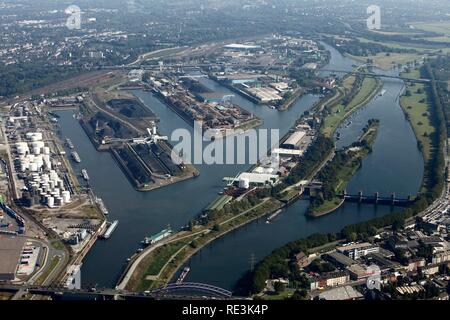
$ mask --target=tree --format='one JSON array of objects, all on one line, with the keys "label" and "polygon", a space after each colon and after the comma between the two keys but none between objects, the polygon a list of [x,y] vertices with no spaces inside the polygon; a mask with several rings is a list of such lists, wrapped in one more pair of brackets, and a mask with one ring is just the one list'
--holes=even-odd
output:
[{"label": "tree", "polygon": [[291,299],[294,300],[305,300],[307,296],[307,291],[303,289],[299,290],[296,290],[292,296]]},{"label": "tree", "polygon": [[281,292],[285,291],[285,285],[281,282],[277,281],[276,283],[275,281],[274,288],[275,292],[278,294],[283,293]]}]

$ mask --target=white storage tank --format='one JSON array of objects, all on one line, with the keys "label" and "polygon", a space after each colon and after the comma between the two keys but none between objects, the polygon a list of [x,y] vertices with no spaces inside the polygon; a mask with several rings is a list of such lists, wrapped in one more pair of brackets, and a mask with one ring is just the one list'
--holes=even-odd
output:
[{"label": "white storage tank", "polygon": [[33,150],[33,154],[38,155],[40,154],[41,150],[42,149],[38,147],[34,147]]},{"label": "white storage tank", "polygon": [[33,148],[37,147],[42,148],[46,145],[45,144],[43,141],[33,141],[31,144],[31,145]]},{"label": "white storage tank", "polygon": [[37,163],[33,163],[35,162],[31,163],[30,162],[29,170],[33,172],[37,172],[38,171],[38,167]]},{"label": "white storage tank", "polygon": [[63,191],[62,194],[62,196],[64,203],[69,203],[70,201],[70,192],[68,191]]},{"label": "white storage tank", "polygon": [[21,168],[20,166],[22,172],[26,171],[28,168],[28,163],[22,162],[21,164]]},{"label": "white storage tank", "polygon": [[55,200],[54,197],[50,196],[48,197],[47,198],[47,203],[48,207],[53,208],[55,204]]}]

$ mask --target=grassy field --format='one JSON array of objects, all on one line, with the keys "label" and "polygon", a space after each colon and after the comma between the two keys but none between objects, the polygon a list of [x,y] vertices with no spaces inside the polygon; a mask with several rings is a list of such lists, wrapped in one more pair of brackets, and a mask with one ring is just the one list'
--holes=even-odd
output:
[{"label": "grassy field", "polygon": [[[387,47],[394,49],[399,49],[416,50],[419,54],[423,54],[428,53],[432,54],[442,50],[443,53],[450,52],[450,48],[442,45],[431,45],[411,43],[403,43],[391,41],[387,41],[379,42],[361,37],[356,38],[361,42],[370,43],[374,43],[381,44]],[[409,56],[409,53],[404,54]],[[359,57],[362,58],[367,58],[365,57]]]},{"label": "grassy field", "polygon": [[56,256],[52,258],[49,265],[46,269],[39,277],[36,281],[35,283],[38,284],[43,284],[44,282],[54,269],[58,264],[60,260],[60,256]]},{"label": "grassy field", "polygon": [[354,82],[356,78],[354,77],[356,76],[348,76],[343,79],[343,83],[342,84],[344,88],[344,89],[349,90],[351,90]]},{"label": "grassy field", "polygon": [[372,96],[379,86],[379,80],[372,77],[365,77],[362,84],[361,88],[351,102],[346,106],[339,104],[331,108],[331,113],[327,116],[326,116],[324,125],[322,131],[326,136],[332,136],[334,132],[341,123],[347,117],[358,108],[365,104],[370,97]]},{"label": "grassy field", "polygon": [[138,270],[134,273],[127,286],[127,288],[132,290],[139,291],[144,291],[148,289],[152,285],[153,281],[146,279],[149,276],[156,276],[160,273],[162,269],[173,255],[183,247],[189,243],[185,240],[180,240],[180,241],[168,244],[161,247],[157,249],[146,257],[138,266]]},{"label": "grassy field", "polygon": [[446,36],[442,36],[438,37],[433,37],[423,38],[430,41],[440,42],[443,42],[450,43],[450,37]]},{"label": "grassy field", "polygon": [[450,21],[444,21],[440,22],[422,22],[412,23],[413,26],[418,29],[430,32],[433,32],[441,34],[450,34]]},{"label": "grassy field", "polygon": [[285,290],[277,294],[276,293],[270,294],[266,294],[261,297],[265,300],[284,300],[292,296],[295,291],[296,290],[290,289],[285,289]]},{"label": "grassy field", "polygon": [[[427,95],[423,84],[409,84],[406,89],[411,92],[411,96],[402,95],[400,102],[402,107],[413,128],[413,129],[418,140],[421,144],[423,149],[422,150],[425,161],[426,161],[430,158],[431,148],[431,140],[429,137],[434,131],[429,118],[429,105],[427,101]],[[405,76],[413,78],[418,78],[420,75],[418,70],[414,70],[408,73],[404,73]]]},{"label": "grassy field", "polygon": [[380,53],[376,55],[371,55],[366,57],[349,55],[348,56],[358,61],[365,62],[369,59],[373,60],[373,64],[379,68],[384,70],[388,70],[399,64],[403,65],[409,62],[412,62],[416,60],[420,60],[424,57],[422,54],[408,53]]}]

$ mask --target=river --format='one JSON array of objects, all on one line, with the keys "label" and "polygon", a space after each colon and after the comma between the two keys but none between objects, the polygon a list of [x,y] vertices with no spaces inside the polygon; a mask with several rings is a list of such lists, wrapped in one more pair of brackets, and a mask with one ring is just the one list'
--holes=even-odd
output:
[{"label": "river", "polygon": [[[97,242],[86,257],[82,269],[82,281],[85,286],[97,284],[101,287],[113,287],[121,273],[128,257],[134,253],[144,237],[158,232],[169,224],[175,231],[200,213],[217,196],[217,192],[223,188],[222,177],[235,176],[238,172],[247,169],[249,165],[198,165],[200,177],[149,192],[143,193],[135,191],[110,154],[97,152],[78,123],[72,116],[72,112],[61,112],[60,125],[63,136],[71,139],[82,160],[81,165],[75,165],[76,171],[84,167],[88,170],[95,193],[103,199],[110,212],[109,220],[118,219],[120,224],[109,240]],[[186,280],[208,283],[231,289],[244,272],[249,269],[251,255],[257,261],[287,242],[316,233],[339,231],[343,226],[386,214],[395,209],[385,206],[346,204],[334,213],[318,219],[311,219],[305,216],[307,201],[299,201],[287,209],[269,225],[260,220],[232,232],[202,249],[188,263],[192,269]],[[364,161],[362,167],[349,184],[348,192],[362,191],[371,193],[378,191],[384,194],[395,192],[401,195],[414,194],[419,190],[423,169],[423,161],[410,125],[404,117],[396,99],[402,87],[402,81],[389,80],[385,82],[386,95],[378,97],[353,117],[351,125],[341,130],[342,138],[339,145],[351,142],[370,118],[381,119],[381,129],[371,154]],[[280,129],[280,135],[286,133],[300,115],[317,101],[318,97],[306,95],[299,99],[289,110],[281,112],[255,104],[235,94],[233,101],[265,121],[260,128]],[[159,117],[158,130],[163,134],[170,135],[173,130],[183,128],[193,131],[190,126],[149,92],[134,91]],[[348,70],[354,62],[342,56],[333,48],[327,47],[332,53],[330,68]],[[214,90],[227,93],[230,91],[211,80],[203,78],[201,82]]]}]

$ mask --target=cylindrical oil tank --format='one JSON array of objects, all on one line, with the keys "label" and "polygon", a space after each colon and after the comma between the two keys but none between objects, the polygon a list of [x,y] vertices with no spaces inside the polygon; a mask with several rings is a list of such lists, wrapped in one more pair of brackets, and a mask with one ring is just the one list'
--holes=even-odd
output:
[{"label": "cylindrical oil tank", "polygon": [[70,201],[70,192],[68,191],[63,191],[62,194],[63,199],[64,203],[69,203]]},{"label": "cylindrical oil tank", "polygon": [[55,200],[54,197],[50,196],[48,197],[47,198],[47,203],[48,207],[53,208],[55,204]]}]

